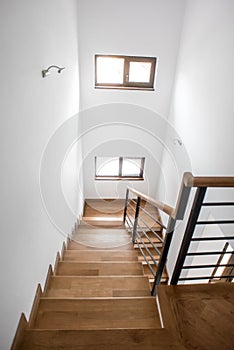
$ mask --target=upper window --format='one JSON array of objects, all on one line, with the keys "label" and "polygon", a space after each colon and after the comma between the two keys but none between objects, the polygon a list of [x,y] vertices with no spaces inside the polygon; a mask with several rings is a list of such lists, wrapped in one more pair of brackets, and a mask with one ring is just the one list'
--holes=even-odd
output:
[{"label": "upper window", "polygon": [[150,57],[121,56],[112,55],[95,55],[95,88],[106,88],[129,89],[135,89],[154,90],[154,82],[155,74],[156,58]]},{"label": "upper window", "polygon": [[144,168],[145,158],[139,157],[95,157],[95,180],[118,180],[122,179],[137,180],[143,180],[143,176]]}]

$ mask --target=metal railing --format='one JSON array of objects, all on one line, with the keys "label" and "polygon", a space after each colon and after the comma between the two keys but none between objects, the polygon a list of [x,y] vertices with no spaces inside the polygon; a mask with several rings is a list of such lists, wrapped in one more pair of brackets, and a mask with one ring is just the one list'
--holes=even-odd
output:
[{"label": "metal railing", "polygon": [[[137,245],[149,269],[154,277],[153,286],[151,292],[152,295],[156,295],[156,286],[160,283],[167,259],[168,253],[175,227],[177,221],[183,219],[187,204],[191,188],[184,185],[184,177],[183,179],[176,206],[175,208],[147,196],[140,192],[128,187],[126,192],[126,196],[124,214],[124,222],[132,233],[132,242]],[[147,211],[145,206],[141,205],[143,201],[150,204],[152,207],[157,208],[158,212],[166,214],[168,219],[166,225],[163,224],[160,219],[148,211]],[[162,230],[162,235],[158,234],[157,228]],[[146,240],[149,243],[145,243],[145,238]]]},{"label": "metal railing", "polygon": [[[222,220],[203,220],[199,219],[203,208],[226,207],[234,206],[234,202],[208,201],[205,199],[208,188],[234,188],[234,177],[193,177],[192,173],[187,173],[184,177],[184,186],[188,188],[196,187],[196,191],[187,224],[177,260],[175,266],[170,284],[175,285],[181,281],[209,280],[209,281],[226,279],[230,281],[234,278],[234,250],[228,251],[223,249],[219,250],[199,250],[199,246],[195,249],[191,247],[191,243],[201,244],[201,242],[228,241],[234,240],[234,235],[220,236],[197,236],[195,233],[197,227],[203,228],[208,225],[234,225],[234,219]],[[206,257],[216,256],[216,263],[203,263],[195,264],[186,262],[187,258],[193,259],[196,257]],[[228,274],[222,273],[219,277],[213,272],[209,275],[202,273],[202,269],[208,269],[217,270],[219,267],[228,268]],[[222,263],[220,258],[226,254],[230,254],[231,258],[228,262]],[[195,271],[199,270],[196,274],[191,276],[187,275],[181,277],[182,271],[185,275],[187,271]]]}]

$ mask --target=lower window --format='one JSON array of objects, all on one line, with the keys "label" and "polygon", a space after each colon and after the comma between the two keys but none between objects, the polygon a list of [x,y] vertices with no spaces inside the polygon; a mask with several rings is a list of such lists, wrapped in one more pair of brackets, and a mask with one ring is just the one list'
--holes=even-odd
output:
[{"label": "lower window", "polygon": [[128,180],[144,180],[144,173],[145,157],[95,157],[95,180],[121,180],[123,179]]}]

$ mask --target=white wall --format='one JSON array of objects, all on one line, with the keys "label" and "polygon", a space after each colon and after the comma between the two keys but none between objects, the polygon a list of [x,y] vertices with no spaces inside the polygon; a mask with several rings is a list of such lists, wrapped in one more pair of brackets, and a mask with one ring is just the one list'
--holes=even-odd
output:
[{"label": "white wall", "polygon": [[[53,213],[46,213],[42,200],[40,190],[47,194],[46,186],[54,188],[53,182],[59,183],[61,169],[57,168],[57,173],[52,169],[53,165],[61,164],[66,143],[53,155],[57,162],[46,164],[46,160],[51,160],[49,156],[58,135],[63,140],[75,138],[76,129],[71,136],[69,128],[63,127],[70,118],[77,114],[79,105],[78,72],[77,9],[75,1],[58,0],[46,1],[23,0],[18,2],[11,0],[2,0],[0,6],[0,67],[1,84],[0,88],[1,104],[0,136],[1,144],[1,170],[0,175],[1,197],[1,226],[1,245],[0,264],[1,268],[0,309],[0,350],[8,349],[13,338],[21,312],[29,313],[37,285],[44,282],[49,264],[54,262],[56,253],[61,247],[62,242],[70,232],[75,219],[74,212],[78,213],[80,209],[75,195],[68,197],[73,210],[60,211],[65,208],[62,196],[58,196],[61,201],[53,202],[62,220],[57,224]],[[54,71],[44,80],[41,75],[41,70],[47,68],[51,63],[67,67],[60,76]],[[68,195],[70,188],[66,180],[70,175],[71,186],[75,188],[75,174],[71,174],[75,167],[75,159],[70,157],[70,174],[64,173],[65,191]],[[39,183],[40,164],[42,164],[43,175],[48,174],[48,182]],[[63,131],[60,136],[57,129]]]},{"label": "white wall", "polygon": [[[84,132],[89,128],[105,121],[110,123],[119,122],[131,123],[131,130],[126,137],[129,141],[128,147],[124,142],[113,127],[102,131],[102,140],[98,140],[95,147],[95,134],[91,136],[92,142],[86,141],[83,136],[83,147],[85,160],[84,167],[86,174],[84,181],[86,197],[94,197],[98,195],[105,197],[122,196],[127,183],[105,182],[94,183],[94,155],[108,153],[109,156],[116,155],[117,151],[114,143],[108,143],[108,148],[101,150],[99,143],[118,139],[118,155],[139,155],[139,151],[143,156],[147,146],[156,161],[149,157],[148,162],[151,174],[147,170],[151,185],[150,194],[155,196],[157,180],[160,175],[160,160],[162,147],[156,145],[152,141],[150,146],[148,134],[139,131],[137,135],[133,128],[138,126],[139,109],[141,109],[141,120],[140,124],[163,140],[165,129],[160,126],[160,116],[167,119],[175,69],[185,4],[185,0],[176,1],[168,0],[147,0],[143,2],[138,0],[119,1],[109,0],[92,1],[88,0],[79,0],[78,5],[78,18],[80,38],[79,43],[79,60],[81,84],[81,97],[80,101],[81,109],[84,114],[83,120],[89,119],[88,123],[84,124]],[[157,56],[158,62],[155,91],[112,90],[94,89],[94,54],[120,54],[144,56]],[[88,108],[96,108],[103,105],[104,110],[102,116],[92,110],[92,118],[87,116],[91,113]],[[134,186],[146,189],[145,183],[134,183]],[[117,104],[120,104],[121,115],[117,113],[118,109]],[[136,139],[139,147],[134,149],[134,143]],[[155,118],[147,117],[154,112]],[[141,107],[147,108],[146,112]],[[108,103],[109,107],[104,108]]]},{"label": "white wall", "polygon": [[[81,112],[80,115],[83,133],[82,139],[83,147],[83,164],[85,177],[84,184],[84,188],[85,198],[124,198],[127,185],[131,186],[149,195],[154,196],[156,192],[156,186],[160,171],[160,165],[161,154],[163,147],[161,136],[164,132],[165,126],[165,120],[156,115],[153,111],[133,105],[119,104],[107,104],[89,109]],[[107,156],[111,157],[116,156],[138,156],[146,158],[145,162],[144,181],[95,181],[95,156]]]},{"label": "white wall", "polygon": [[[85,110],[80,113],[80,118],[82,127],[83,163],[85,176],[84,185],[85,197],[88,198],[121,198],[125,197],[126,187],[128,185],[152,197],[155,197],[159,177],[166,178],[166,174],[162,171],[161,164],[161,159],[162,149],[166,153],[172,167],[175,178],[179,181],[182,170],[185,165],[189,165],[188,158],[184,148],[174,143],[178,137],[172,127],[171,129],[166,120],[151,110],[138,106],[129,104],[113,103],[95,107]],[[144,181],[95,181],[95,156],[139,156],[146,157]],[[164,138],[166,129],[171,131],[172,136],[166,145]],[[161,180],[164,192],[167,185]]]},{"label": "white wall", "polygon": [[[233,66],[234,54],[234,43],[233,39],[234,23],[233,19],[234,5],[233,0],[200,0],[194,1],[188,0],[187,4],[179,54],[173,97],[171,104],[170,120],[178,133],[188,153],[192,166],[193,174],[198,175],[233,175],[234,171],[233,155],[234,143],[233,133],[234,127],[234,121],[233,117],[234,107],[233,93],[234,89],[234,70]],[[168,169],[166,183],[173,183],[173,177],[168,167],[167,156],[162,159],[163,167]],[[174,186],[168,195],[168,200],[175,203],[178,186]],[[171,250],[175,253],[179,243],[180,237],[178,232]],[[169,270],[171,270],[174,257],[174,253],[169,264]],[[232,195],[223,193],[224,200]],[[233,209],[228,213],[233,216]]]},{"label": "white wall", "polygon": [[[138,0],[121,0],[117,1],[113,0],[101,0],[97,1],[87,0],[78,0],[78,17],[80,38],[79,42],[80,54],[81,101],[81,110],[100,104],[116,102],[129,103],[143,106],[154,110],[164,116],[168,115],[170,95],[175,71],[175,66],[184,10],[185,0],[148,0],[144,1]],[[158,64],[156,86],[155,92],[107,90],[94,89],[94,54],[117,54],[145,56],[154,56],[158,57]]]}]

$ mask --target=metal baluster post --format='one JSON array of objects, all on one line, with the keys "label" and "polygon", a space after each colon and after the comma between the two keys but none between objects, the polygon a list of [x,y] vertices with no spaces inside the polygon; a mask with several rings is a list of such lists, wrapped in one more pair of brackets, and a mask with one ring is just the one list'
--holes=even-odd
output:
[{"label": "metal baluster post", "polygon": [[140,197],[137,197],[137,202],[136,207],[135,218],[134,222],[133,231],[132,242],[134,243],[136,239],[137,229],[138,221],[139,211],[141,199]]},{"label": "metal baluster post", "polygon": [[178,282],[180,275],[190,244],[193,235],[197,222],[200,212],[201,208],[206,192],[207,187],[199,187],[201,188],[197,188],[197,189],[190,214],[187,225],[184,235],[180,250],[175,266],[171,281],[171,285],[176,285]]},{"label": "metal baluster post", "polygon": [[128,203],[129,193],[129,189],[127,188],[126,192],[125,205],[124,209],[123,222],[125,223],[127,211]]},{"label": "metal baluster post", "polygon": [[155,278],[153,286],[151,293],[152,297],[156,295],[156,286],[160,283],[163,272],[167,259],[168,253],[170,246],[173,234],[175,228],[176,220],[172,218],[170,218],[168,224],[165,236],[164,244],[162,250],[162,254],[159,261],[157,268],[157,272]]}]

